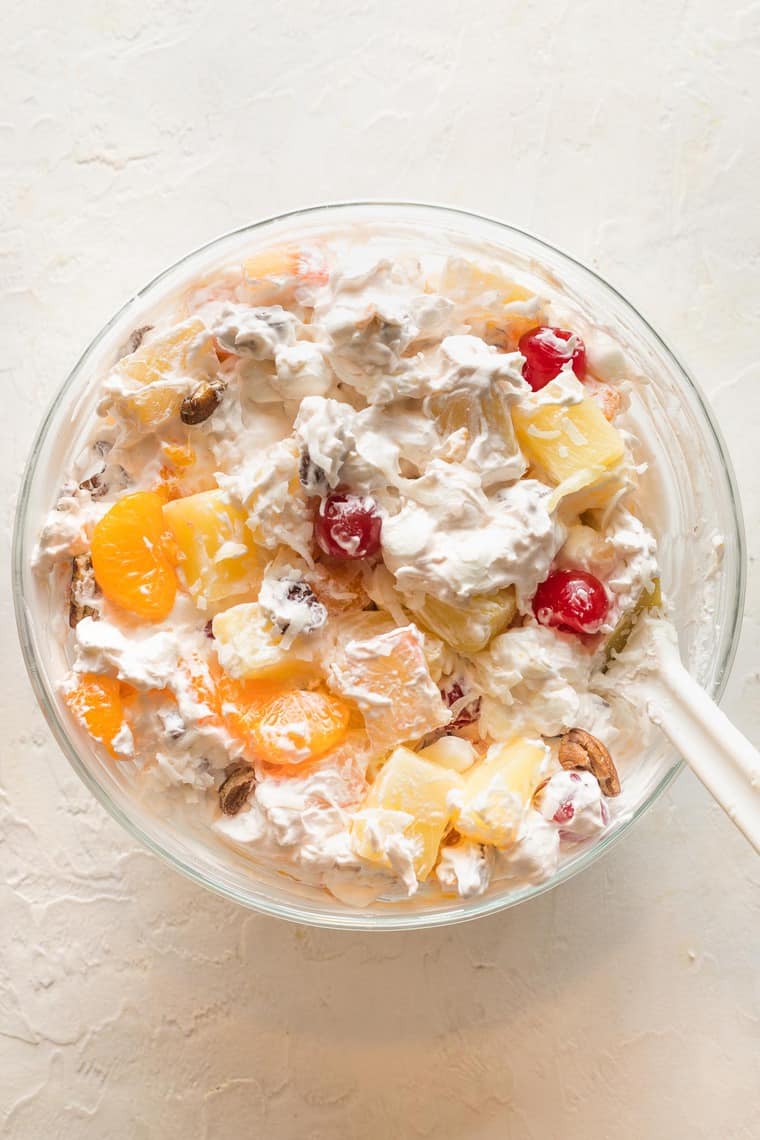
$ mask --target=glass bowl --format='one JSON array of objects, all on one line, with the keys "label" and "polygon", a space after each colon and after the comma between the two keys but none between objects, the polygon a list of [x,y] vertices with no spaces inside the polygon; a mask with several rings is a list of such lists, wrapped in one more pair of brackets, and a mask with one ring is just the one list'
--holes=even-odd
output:
[{"label": "glass bowl", "polygon": [[696,678],[716,698],[722,693],[734,654],[742,615],[745,563],[741,514],[731,465],[717,427],[698,387],[650,324],[613,288],[587,268],[546,243],[511,226],[467,212],[437,206],[382,202],[320,206],[267,219],[223,236],[193,252],[161,273],[125,305],[91,342],[56,395],[37,434],[21,487],[13,543],[14,598],[21,645],[35,693],[56,739],[77,773],[114,817],[134,836],[192,879],[244,905],[291,920],[344,929],[410,929],[457,922],[496,912],[550,889],[597,860],[649,808],[677,773],[682,761],[665,742],[647,750],[625,780],[622,811],[602,838],[564,856],[556,875],[541,883],[516,886],[498,881],[485,896],[472,900],[448,899],[429,893],[408,901],[379,901],[361,910],[345,906],[322,889],[304,885],[223,845],[206,826],[195,826],[191,815],[162,819],[134,795],[125,765],[108,764],[70,717],[56,690],[67,663],[55,633],[50,589],[31,570],[33,550],[42,521],[55,502],[60,483],[97,403],[97,380],[117,358],[132,329],[144,324],[191,280],[254,249],[299,236],[310,238],[350,230],[369,240],[392,239],[400,248],[470,253],[490,259],[507,258],[520,280],[550,293],[560,288],[564,306],[579,309],[622,342],[636,370],[651,381],[636,386],[630,416],[650,465],[642,490],[659,539],[662,576],[685,661]]}]

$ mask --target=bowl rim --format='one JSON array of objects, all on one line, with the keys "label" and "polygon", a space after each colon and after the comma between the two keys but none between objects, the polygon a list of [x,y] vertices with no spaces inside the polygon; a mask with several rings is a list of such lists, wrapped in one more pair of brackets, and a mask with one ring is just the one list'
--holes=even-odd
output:
[{"label": "bowl rim", "polygon": [[317,912],[295,902],[282,903],[258,892],[246,893],[201,871],[191,861],[173,853],[116,803],[81,757],[58,712],[37,657],[24,590],[24,570],[28,556],[25,538],[27,508],[39,458],[58,404],[66,395],[89,358],[132,305],[182,266],[224,242],[281,222],[296,222],[316,214],[376,208],[382,211],[411,210],[486,224],[529,241],[580,269],[626,306],[643,323],[689,387],[720,457],[732,510],[736,548],[734,581],[730,583],[732,606],[729,632],[711,691],[718,701],[724,692],[737,651],[742,624],[747,574],[747,552],[743,516],[735,474],[723,434],[698,383],[652,322],[615,287],[593,269],[563,249],[532,232],[487,214],[441,203],[369,198],[331,201],[287,210],[226,231],[199,245],[165,267],[125,301],[90,340],[50,400],[33,439],[19,487],[12,540],[11,576],[15,618],[24,662],[37,701],[56,741],[76,773],[110,815],[134,838],[190,880],[255,911],[294,922],[325,928],[360,931],[427,929],[461,923],[494,914],[550,891],[588,867],[622,839],[675,779],[685,765],[678,755],[654,788],[614,830],[577,855],[545,881],[503,893],[440,910],[368,914],[361,909]]}]

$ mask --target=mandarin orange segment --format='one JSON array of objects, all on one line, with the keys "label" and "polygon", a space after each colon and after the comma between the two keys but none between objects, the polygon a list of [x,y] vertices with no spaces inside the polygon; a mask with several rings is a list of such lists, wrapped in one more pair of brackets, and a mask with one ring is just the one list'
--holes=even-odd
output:
[{"label": "mandarin orange segment", "polygon": [[109,600],[141,618],[155,622],[164,621],[173,607],[178,582],[170,557],[170,547],[165,534],[162,496],[152,492],[138,492],[121,497],[95,526],[92,539],[92,560],[95,577],[99,587]]},{"label": "mandarin orange segment", "polygon": [[234,679],[225,674],[214,659],[205,660],[192,655],[183,666],[196,711],[196,719],[199,724],[223,727],[243,745],[251,745],[253,725],[265,703],[282,692],[282,686],[264,682]]},{"label": "mandarin orange segment", "polygon": [[120,683],[117,679],[99,674],[87,673],[81,675],[75,687],[68,691],[64,698],[69,708],[83,724],[93,739],[106,745],[113,756],[112,742],[122,727],[124,719],[124,713]]},{"label": "mandarin orange segment", "polygon": [[346,704],[333,696],[319,691],[290,690],[262,702],[252,719],[252,739],[261,758],[270,764],[291,765],[317,759],[341,743],[347,735],[349,724],[349,710]]},{"label": "mandarin orange segment", "polygon": [[169,464],[177,470],[181,470],[193,465],[196,459],[196,454],[193,448],[188,445],[164,441],[160,446],[164,457]]},{"label": "mandarin orange segment", "polygon": [[281,688],[266,682],[239,680],[221,674],[216,683],[216,690],[220,717],[223,724],[231,734],[247,745],[255,745],[255,727],[266,703],[282,692]]}]

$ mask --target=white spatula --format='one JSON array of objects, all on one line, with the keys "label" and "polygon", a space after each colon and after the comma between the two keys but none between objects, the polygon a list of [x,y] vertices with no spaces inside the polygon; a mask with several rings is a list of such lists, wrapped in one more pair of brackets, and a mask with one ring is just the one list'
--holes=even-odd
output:
[{"label": "white spatula", "polygon": [[619,659],[621,664],[635,648],[636,667],[626,679],[626,697],[638,703],[651,721],[661,729],[718,803],[760,854],[760,753],[732,723],[688,672],[682,663],[672,629],[666,622],[646,619],[638,624],[630,643]]}]

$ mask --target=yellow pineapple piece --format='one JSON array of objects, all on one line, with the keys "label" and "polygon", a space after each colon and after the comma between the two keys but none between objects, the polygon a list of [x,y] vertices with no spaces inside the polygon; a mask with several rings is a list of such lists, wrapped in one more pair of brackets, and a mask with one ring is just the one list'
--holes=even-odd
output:
[{"label": "yellow pineapple piece", "polygon": [[450,794],[461,789],[462,779],[457,773],[425,759],[404,747],[397,747],[380,771],[352,825],[352,842],[355,852],[362,858],[389,868],[392,864],[387,851],[395,841],[403,840],[413,845],[413,866],[418,881],[426,879],[436,862],[440,844],[451,819]]},{"label": "yellow pineapple piece", "polygon": [[188,378],[207,380],[214,376],[218,367],[218,359],[214,351],[213,338],[201,320],[193,318],[152,340],[121,360],[116,368],[117,378],[127,391],[116,394],[113,406],[121,416],[143,428],[155,429],[179,413]]},{"label": "yellow pineapple piece", "polygon": [[259,304],[285,303],[293,299],[300,284],[318,286],[326,283],[329,275],[322,253],[314,247],[301,247],[295,244],[286,244],[262,250],[248,258],[243,264],[243,274],[253,301]]},{"label": "yellow pineapple piece", "polygon": [[[426,658],[423,634],[413,625],[388,630],[369,637],[352,638],[338,645],[329,666],[329,684],[332,689],[354,701],[363,716],[366,728],[373,745],[379,751],[386,751],[397,744],[414,740],[449,722],[450,714],[431,676]],[[362,614],[358,620],[378,617],[384,625],[388,620],[386,615]]]},{"label": "yellow pineapple piece", "polygon": [[312,648],[307,638],[298,638],[285,649],[282,644],[282,636],[265,615],[258,603],[240,603],[214,616],[212,625],[219,662],[226,673],[237,680],[256,680],[292,686],[307,682],[315,673]]},{"label": "yellow pineapple piece", "polygon": [[568,406],[553,404],[515,406],[512,411],[512,418],[520,447],[530,462],[540,468],[552,483],[566,485],[566,494],[596,482],[619,463],[625,455],[623,436],[607,420],[596,402],[586,396],[580,403]]},{"label": "yellow pineapple piece", "polygon": [[[397,625],[383,609],[341,612],[331,615],[324,631],[323,647],[325,668],[343,663],[346,647],[352,642],[362,642],[393,631]],[[320,601],[324,600],[319,581],[317,583],[309,574],[308,579]]]},{"label": "yellow pineapple piece", "polygon": [[466,312],[466,318],[474,330],[490,343],[504,349],[514,349],[522,333],[542,323],[543,315],[539,299],[527,288],[512,280],[496,266],[487,266],[461,258],[451,258],[447,263],[442,273],[439,291],[444,295],[458,302]]},{"label": "yellow pineapple piece", "polygon": [[440,738],[417,753],[420,757],[454,771],[462,773],[470,769],[477,759],[477,754],[474,746],[471,741],[463,737],[448,735]]},{"label": "yellow pineapple piece", "polygon": [[436,418],[436,422],[444,436],[450,436],[457,432],[463,433],[464,438],[468,441],[479,435],[488,434],[497,438],[503,438],[510,452],[515,450],[515,433],[508,406],[498,390],[475,397],[470,394],[455,396],[440,397],[430,403]]},{"label": "yellow pineapple piece", "polygon": [[494,636],[504,631],[512,621],[516,608],[514,587],[509,587],[496,594],[488,596],[475,596],[457,606],[427,596],[421,605],[409,607],[418,622],[427,630],[441,638],[445,643],[461,654],[470,655],[484,649]]},{"label": "yellow pineapple piece", "polygon": [[476,396],[462,394],[453,396],[438,397],[430,402],[429,409],[434,416],[440,433],[446,442],[440,456],[447,461],[461,463],[477,471],[486,487],[494,483],[511,482],[525,472],[525,463],[518,445],[507,399],[497,381],[489,391]]},{"label": "yellow pineapple piece", "polygon": [[246,592],[260,584],[266,559],[255,544],[242,510],[231,503],[223,491],[217,489],[202,492],[169,502],[163,508],[164,519],[176,542],[180,555],[178,567],[187,588],[201,608],[229,597]]},{"label": "yellow pineapple piece", "polygon": [[609,471],[600,471],[596,469],[583,468],[555,487],[547,502],[547,510],[551,513],[561,506],[562,518],[567,522],[592,511],[605,511],[611,504],[622,505],[638,485],[634,473],[626,464]]},{"label": "yellow pineapple piece", "polygon": [[507,848],[516,841],[521,821],[530,803],[533,792],[540,781],[547,763],[548,749],[539,741],[519,738],[505,744],[496,744],[490,748],[485,760],[470,770],[464,780],[463,789],[452,797],[455,806],[454,825],[460,834],[477,842]]}]

